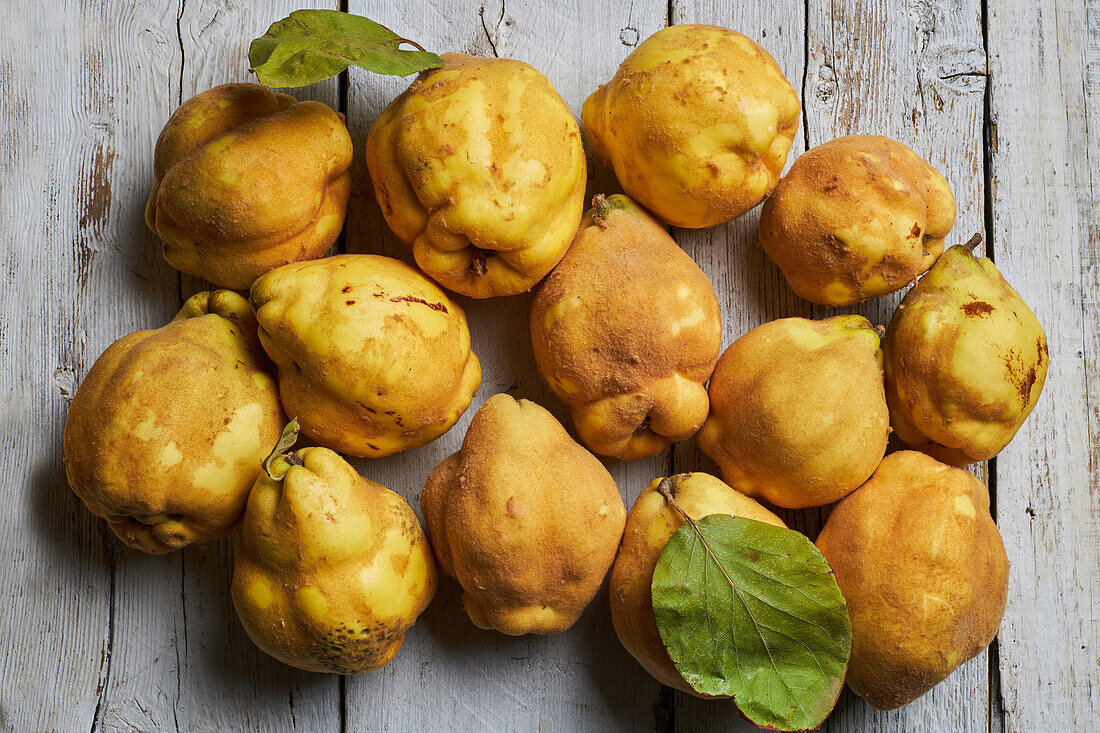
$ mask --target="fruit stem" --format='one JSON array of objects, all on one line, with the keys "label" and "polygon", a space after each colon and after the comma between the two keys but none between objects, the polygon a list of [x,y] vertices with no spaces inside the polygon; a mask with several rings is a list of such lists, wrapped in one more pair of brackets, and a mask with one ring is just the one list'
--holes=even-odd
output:
[{"label": "fruit stem", "polygon": [[485,251],[479,248],[474,248],[474,252],[471,258],[469,269],[474,276],[479,278],[485,276],[487,272],[487,266],[486,262],[487,258]]},{"label": "fruit stem", "polygon": [[[297,440],[300,429],[300,425],[295,417],[284,428],[279,439],[269,455],[265,459],[262,464],[263,470],[272,481],[282,481],[285,476],[286,470],[275,476],[272,465],[275,459],[290,450]],[[286,460],[291,465],[304,465],[304,461],[296,454],[286,454]]]},{"label": "fruit stem", "polygon": [[666,477],[661,479],[656,489],[676,511],[680,513],[689,524],[698,532],[698,529],[694,521],[681,506],[677,503],[672,494],[672,483],[670,478]]},{"label": "fruit stem", "polygon": [[982,240],[982,236],[980,232],[975,234],[963,245],[972,252],[981,244]]},{"label": "fruit stem", "polygon": [[610,214],[612,207],[608,201],[606,196],[602,194],[598,194],[593,197],[592,204],[595,210],[593,217],[594,222],[601,228],[606,228],[606,217]]}]

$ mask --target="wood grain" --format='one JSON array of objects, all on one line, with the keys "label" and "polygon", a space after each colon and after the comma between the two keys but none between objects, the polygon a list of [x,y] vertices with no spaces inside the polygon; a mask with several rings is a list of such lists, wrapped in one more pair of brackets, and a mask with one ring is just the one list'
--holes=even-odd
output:
[{"label": "wood grain", "polygon": [[[436,600],[406,638],[404,649],[386,669],[347,682],[348,726],[353,729],[376,727],[385,730],[458,729],[519,730],[651,730],[659,687],[621,647],[611,626],[605,589],[601,591],[575,627],[560,636],[511,638],[474,628],[462,609],[459,588],[449,579],[442,584]],[[416,2],[384,9],[353,1],[348,11],[367,14],[428,48],[521,59],[545,73],[577,116],[584,98],[611,75],[636,41],[665,25],[665,3],[635,1],[604,3],[598,13],[582,2],[485,4]],[[534,366],[527,324],[528,295],[479,301],[458,297],[470,323],[473,346],[483,365],[483,381],[470,409],[451,431],[433,444],[383,460],[358,463],[361,472],[402,494],[417,509],[422,482],[441,459],[458,449],[474,410],[497,391],[528,398],[548,408],[571,430],[565,408],[544,385]],[[349,251],[378,252],[408,260],[404,247],[389,234],[377,208],[359,153],[347,240]],[[348,103],[354,141],[360,151],[370,125],[388,102],[407,86],[411,79],[386,79],[352,70]],[[668,473],[668,453],[635,462],[604,461],[618,483],[627,507],[651,478]],[[595,170],[589,193],[608,191],[615,179],[608,173]]]},{"label": "wood grain", "polygon": [[1100,140],[1096,74],[1100,57],[1100,10],[1096,3],[1067,3],[1050,1],[1022,4],[990,3],[988,22],[991,83],[991,113],[992,237],[996,266],[1036,313],[1047,333],[1050,363],[1044,395],[1014,440],[996,459],[997,519],[1010,560],[1008,605],[1000,633],[1000,676],[1007,731],[1056,730],[1076,726],[1095,729],[1100,723],[1100,466],[1096,399],[1098,340],[1098,234],[1096,162],[1091,160]]}]

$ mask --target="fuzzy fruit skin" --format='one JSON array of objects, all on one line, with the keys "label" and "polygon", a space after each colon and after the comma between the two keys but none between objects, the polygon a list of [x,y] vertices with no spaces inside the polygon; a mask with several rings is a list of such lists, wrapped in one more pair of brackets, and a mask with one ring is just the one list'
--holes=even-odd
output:
[{"label": "fuzzy fruit skin", "polygon": [[846,684],[878,709],[893,709],[916,699],[948,676],[953,670],[985,649],[997,632],[1006,604],[1008,563],[1000,535],[989,513],[989,493],[982,482],[967,472],[943,464],[917,451],[901,451],[887,456],[869,481],[834,508],[816,542],[833,570],[850,612],[853,642]]},{"label": "fuzzy fruit skin", "polygon": [[612,562],[622,534],[626,511],[614,480],[596,457],[574,441],[548,411],[532,402],[497,393],[473,417],[460,451],[445,459],[428,478],[421,496],[421,506],[440,567],[462,584],[464,606],[474,625],[512,635],[561,633],[573,625],[595,595]]},{"label": "fuzzy fruit skin", "polygon": [[321,444],[357,457],[380,457],[428,443],[446,432],[466,410],[481,381],[480,365],[470,346],[470,336],[464,312],[437,286],[412,267],[389,257],[355,254],[285,265],[261,277],[252,287],[250,299],[259,324],[259,340],[278,368],[280,395],[287,414],[298,418],[303,433]]},{"label": "fuzzy fruit skin", "polygon": [[[628,514],[622,542],[611,571],[609,595],[613,625],[622,644],[651,675],[661,683],[699,697],[708,697],[698,693],[682,678],[669,657],[657,629],[652,606],[652,576],[662,551],[669,540],[685,521],[657,489],[663,479],[657,478],[642,491]],[[712,514],[729,514],[785,527],[783,521],[754,500],[734,490],[716,478],[704,473],[689,473],[670,476],[672,498],[695,521]]]},{"label": "fuzzy fruit skin", "polygon": [[710,414],[698,437],[700,448],[717,462],[728,485],[750,496],[760,497],[780,507],[802,508],[832,503],[856,489],[872,474],[885,453],[890,428],[883,384],[882,355],[878,334],[862,316],[850,315],[815,321],[792,317],[764,324],[739,338],[722,354],[709,385]]},{"label": "fuzzy fruit skin", "polygon": [[[709,404],[705,384],[714,369],[721,347],[721,317],[717,298],[708,278],[656,220],[626,196],[617,195],[597,200],[602,210],[589,210],[565,258],[537,289],[530,310],[530,328],[537,369],[555,394],[569,406],[580,439],[593,452],[627,460],[655,454],[673,442],[688,439],[705,422]],[[647,301],[653,308],[638,307]]]},{"label": "fuzzy fruit skin", "polygon": [[772,260],[779,266],[794,292],[815,303],[834,306],[847,305],[893,292],[907,285],[931,267],[944,249],[944,240],[957,216],[955,200],[945,177],[905,145],[886,137],[850,134],[815,147],[799,157],[764,204],[759,225],[759,241]]},{"label": "fuzzy fruit skin", "polygon": [[667,27],[646,39],[625,59],[612,79],[587,98],[582,109],[582,121],[591,149],[611,165],[626,193],[668,224],[690,228],[709,227],[734,218],[754,207],[776,186],[798,126],[801,107],[796,93],[769,53],[743,34],[718,26],[684,24]]},{"label": "fuzzy fruit skin", "polygon": [[65,469],[71,487],[93,513],[106,519],[113,532],[127,545],[149,553],[163,553],[228,535],[241,514],[263,459],[278,438],[284,419],[270,365],[256,338],[256,322],[243,296],[223,290],[197,294],[188,300],[174,320],[161,328],[134,332],[113,343],[94,363],[71,402],[64,432]]},{"label": "fuzzy fruit skin", "polygon": [[410,249],[419,267],[445,288],[477,299],[525,292],[545,276],[565,254],[582,215],[587,169],[579,129],[572,113],[544,75],[520,61],[444,53],[444,68],[424,72],[384,110],[367,135],[366,160],[378,202],[389,227]]},{"label": "fuzzy fruit skin", "polygon": [[391,661],[400,648],[406,632],[431,601],[437,585],[437,568],[425,535],[413,511],[401,496],[361,476],[333,450],[310,446],[290,454],[304,465],[291,465],[285,456],[274,460],[275,472],[286,471],[280,483],[261,473],[249,497],[247,509],[233,540],[234,565],[231,589],[234,606],[249,637],[265,652],[288,665],[315,672],[358,674],[379,668]]},{"label": "fuzzy fruit skin", "polygon": [[1009,443],[1033,409],[1043,389],[1049,361],[1046,340],[1041,324],[1021,297],[1007,283],[989,259],[976,257],[964,246],[950,247],[935,265],[904,298],[889,323],[884,344],[887,395],[893,428],[905,444],[952,465],[960,466],[993,458]]},{"label": "fuzzy fruit skin", "polygon": [[219,85],[188,100],[173,113],[157,141],[154,163],[155,181],[144,213],[148,227],[162,238],[164,258],[176,269],[204,278],[220,287],[246,291],[256,278],[281,264],[323,256],[336,240],[342,228],[350,194],[352,143],[341,115],[320,102],[300,101],[252,83]]}]

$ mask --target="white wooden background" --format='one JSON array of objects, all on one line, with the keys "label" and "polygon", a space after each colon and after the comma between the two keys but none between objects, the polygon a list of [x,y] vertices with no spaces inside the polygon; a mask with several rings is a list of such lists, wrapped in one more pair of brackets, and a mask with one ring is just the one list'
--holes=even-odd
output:
[{"label": "white wooden background", "polygon": [[[156,135],[179,102],[218,83],[247,79],[247,42],[307,0],[95,0],[49,3],[0,0],[0,711],[0,730],[358,731],[362,730],[681,731],[745,730],[729,704],[705,702],[658,687],[620,647],[611,628],[605,591],[566,635],[514,639],[475,629],[463,615],[454,582],[446,582],[392,664],[372,674],[349,679],[298,672],[264,656],[245,638],[230,604],[228,541],[156,558],[125,549],[82,506],[65,484],[60,443],[68,401],[95,358],[118,336],[164,323],[201,283],[167,267],[142,220]],[[999,268],[1032,306],[1047,329],[1052,362],[1044,396],[1014,442],[985,469],[1011,564],[1008,606],[997,642],[928,695],[901,710],[879,714],[845,691],[826,731],[1011,731],[1100,730],[1100,362],[1100,166],[1091,159],[1100,143],[1100,0],[643,0],[510,2],[315,0],[316,5],[368,15],[432,49],[514,57],[532,63],[551,79],[576,114],[586,95],[607,79],[637,42],[669,23],[708,22],[739,29],[767,47],[804,98],[803,125],[791,154],[845,133],[879,133],[907,142],[947,174],[960,206],[953,242],[981,230]],[[498,390],[532,398],[563,414],[535,372],[526,329],[526,296],[483,302],[463,300],[486,375],[473,407],[454,430],[430,446],[358,467],[414,503],[429,469],[457,447],[475,407]],[[673,232],[713,280],[723,306],[725,343],[770,318],[828,315],[794,296],[754,241],[756,213],[714,230]],[[366,132],[381,108],[409,82],[356,71],[300,92],[346,112],[356,147],[356,182],[343,249],[403,255],[376,210],[361,158]],[[651,477],[711,465],[690,442],[648,460],[609,464],[629,505]],[[885,324],[896,298],[853,309]],[[590,193],[615,189],[611,173],[593,165]],[[813,536],[823,511],[786,517]]]}]

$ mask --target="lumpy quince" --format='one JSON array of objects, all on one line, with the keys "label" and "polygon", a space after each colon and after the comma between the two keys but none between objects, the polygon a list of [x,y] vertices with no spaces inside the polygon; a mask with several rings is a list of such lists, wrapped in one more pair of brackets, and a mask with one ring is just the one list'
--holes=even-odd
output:
[{"label": "lumpy quince", "polygon": [[537,367],[548,385],[569,406],[581,441],[595,453],[629,459],[652,455],[673,442],[688,439],[705,421],[709,405],[705,384],[715,366],[721,347],[720,305],[708,278],[657,221],[625,195],[609,197],[597,196],[565,258],[538,288],[530,309],[530,328]]},{"label": "lumpy quince", "polygon": [[800,108],[797,94],[769,53],[743,34],[718,26],[685,24],[667,27],[646,39],[623,62],[612,79],[585,100],[581,118],[592,150],[611,165],[626,193],[670,225],[692,228],[704,228],[735,218],[758,204],[776,185],[798,127]]},{"label": "lumpy quince", "polygon": [[378,457],[425,444],[446,432],[465,411],[480,383],[481,367],[470,347],[470,335],[464,312],[441,289],[408,264],[384,256],[352,254],[286,265],[258,279],[249,296],[258,319],[260,340],[277,367],[281,399],[288,415],[297,416],[304,434],[326,446],[359,457]]},{"label": "lumpy quince", "polygon": [[467,296],[482,298],[526,292],[557,264],[569,246],[583,212],[586,166],[579,129],[572,113],[544,75],[521,61],[444,53],[444,68],[426,71],[385,109],[369,133],[366,150],[367,164],[381,210],[391,230],[410,248],[418,266],[444,287]]},{"label": "lumpy quince", "polygon": [[456,578],[464,589],[464,605],[471,620],[480,628],[495,629],[509,635],[561,633],[574,624],[595,595],[612,562],[621,537],[626,511],[614,480],[598,459],[570,438],[550,412],[532,402],[498,394],[489,399],[473,417],[460,451],[447,458],[430,474],[420,498],[426,525],[442,570]]},{"label": "lumpy quince", "polygon": [[260,474],[249,497],[247,509],[234,539],[233,601],[246,632],[262,650],[285,663],[308,671],[356,674],[383,667],[398,653],[406,632],[433,598],[437,580],[436,565],[423,530],[408,503],[396,493],[361,476],[331,449],[308,447],[272,458],[270,475]]},{"label": "lumpy quince", "polygon": [[884,344],[886,387],[893,429],[904,443],[952,465],[963,465],[993,458],[1009,443],[1033,409],[1043,389],[1049,361],[1046,338],[1042,326],[1018,293],[1007,283],[989,259],[974,256],[966,246],[952,246],[905,297],[889,323]]},{"label": "lumpy quince", "polygon": [[232,291],[201,292],[188,300],[174,320],[159,329],[136,331],[116,341],[97,359],[77,391],[70,406],[64,433],[65,466],[69,483],[92,512],[101,517],[126,544],[146,552],[160,553],[227,535],[240,516],[264,455],[278,437],[284,419],[269,363],[257,341],[256,323],[245,299]]},{"label": "lumpy quince", "polygon": [[944,176],[902,143],[880,136],[850,135],[816,146],[798,158],[763,206],[759,227],[759,241],[797,294],[816,303],[834,306],[847,305],[901,289],[929,269],[944,250],[944,239],[955,221],[956,209],[954,197]]},{"label": "lumpy quince", "polygon": [[157,142],[154,161],[155,180],[145,212],[146,224],[161,237],[165,259],[174,267],[225,288],[246,290],[256,278],[279,265],[322,256],[334,243],[342,228],[350,193],[351,140],[341,116],[323,103],[298,100],[258,85],[236,83],[216,87],[187,100],[170,118]]}]

